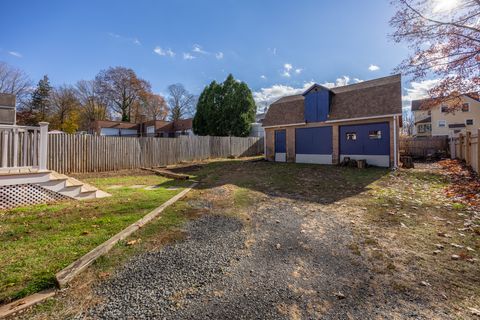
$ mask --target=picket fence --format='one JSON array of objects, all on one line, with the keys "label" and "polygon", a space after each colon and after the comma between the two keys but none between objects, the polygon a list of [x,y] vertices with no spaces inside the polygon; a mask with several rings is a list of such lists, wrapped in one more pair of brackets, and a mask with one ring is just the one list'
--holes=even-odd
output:
[{"label": "picket fence", "polygon": [[126,169],[134,169],[144,167],[151,167],[162,166],[179,163],[185,161],[195,161],[216,158],[239,157],[262,155],[264,147],[263,138],[253,137],[242,138],[238,137],[231,137],[197,136],[191,137],[183,136],[176,138],[137,137],[114,137],[83,135],[51,134],[49,137],[47,165],[48,169],[63,173],[77,173],[111,171]]},{"label": "picket fence", "polygon": [[480,132],[479,128],[475,135],[470,132],[466,132],[466,134],[460,134],[450,139],[450,151],[452,159],[458,159],[465,160],[466,164],[471,166],[479,174],[480,154],[479,142]]}]

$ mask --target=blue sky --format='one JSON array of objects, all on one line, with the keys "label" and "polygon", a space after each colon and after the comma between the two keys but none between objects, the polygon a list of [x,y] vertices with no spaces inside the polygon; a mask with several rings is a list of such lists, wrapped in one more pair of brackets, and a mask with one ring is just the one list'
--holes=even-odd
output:
[{"label": "blue sky", "polygon": [[[349,83],[389,75],[393,69],[408,53],[406,46],[393,43],[387,35],[392,31],[387,23],[394,11],[387,0],[303,1],[269,0],[186,0],[156,1],[152,0],[56,1],[34,1],[16,0],[2,3],[3,16],[0,20],[0,59],[24,70],[36,81],[44,74],[48,74],[53,84],[72,84],[81,79],[92,79],[101,69],[119,65],[133,68],[140,77],[150,81],[155,92],[164,93],[169,84],[180,82],[197,95],[212,80],[222,81],[228,73],[248,83],[258,101],[266,101],[279,95],[291,93],[312,81],[325,83],[345,83],[347,78]],[[412,85],[406,81],[405,89]]]}]

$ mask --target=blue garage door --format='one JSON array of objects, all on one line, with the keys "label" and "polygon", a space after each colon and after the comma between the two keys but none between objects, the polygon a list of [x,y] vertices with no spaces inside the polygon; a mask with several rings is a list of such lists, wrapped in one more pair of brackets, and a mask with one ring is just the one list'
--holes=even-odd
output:
[{"label": "blue garage door", "polygon": [[275,161],[285,162],[286,160],[286,130],[276,130],[275,133],[275,142],[274,140],[275,146]]},{"label": "blue garage door", "polygon": [[340,126],[339,134],[340,148],[340,159],[342,162],[344,155],[354,159],[366,159],[368,164],[387,167],[391,164],[389,159],[390,151],[390,132],[388,122],[380,123],[357,125]]},{"label": "blue garage door", "polygon": [[296,162],[303,163],[315,163],[332,164],[332,152],[333,148],[332,143],[332,129],[331,125],[326,127],[300,128],[296,129],[295,147],[296,151]]}]

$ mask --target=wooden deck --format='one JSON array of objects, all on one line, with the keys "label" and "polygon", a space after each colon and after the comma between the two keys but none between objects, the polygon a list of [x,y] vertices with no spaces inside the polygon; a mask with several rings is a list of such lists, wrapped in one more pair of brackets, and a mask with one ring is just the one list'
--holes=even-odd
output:
[{"label": "wooden deck", "polygon": [[48,170],[39,170],[38,168],[28,167],[23,167],[19,168],[0,168],[0,176],[13,175],[33,174],[38,173],[42,173],[51,172]]}]

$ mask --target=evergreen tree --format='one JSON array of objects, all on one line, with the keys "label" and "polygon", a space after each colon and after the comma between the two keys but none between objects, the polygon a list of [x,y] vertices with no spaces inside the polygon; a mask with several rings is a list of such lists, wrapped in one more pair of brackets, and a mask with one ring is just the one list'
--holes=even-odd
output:
[{"label": "evergreen tree", "polygon": [[201,135],[230,136],[248,136],[251,128],[251,123],[254,122],[256,109],[252,94],[246,83],[238,81],[230,74],[222,84],[218,84],[214,81],[208,86],[204,90],[200,96],[197,107],[197,111],[194,118],[193,125],[193,129],[196,134]]},{"label": "evergreen tree", "polygon": [[36,123],[48,120],[50,105],[50,97],[52,89],[47,75],[43,75],[45,76],[39,81],[37,86],[32,95],[30,106],[34,119]]}]

